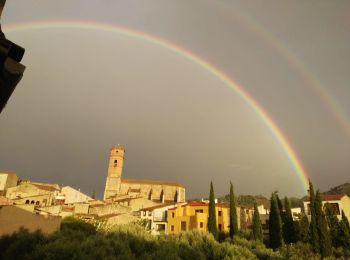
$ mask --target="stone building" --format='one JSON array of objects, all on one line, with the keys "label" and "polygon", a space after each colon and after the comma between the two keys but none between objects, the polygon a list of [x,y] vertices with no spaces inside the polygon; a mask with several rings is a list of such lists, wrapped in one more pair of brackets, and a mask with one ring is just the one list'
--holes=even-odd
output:
[{"label": "stone building", "polygon": [[3,196],[8,188],[15,187],[17,184],[19,180],[15,172],[8,172],[0,171],[0,196]]},{"label": "stone building", "polygon": [[34,182],[26,181],[22,181],[19,185],[6,189],[6,197],[14,201],[15,204],[34,204],[40,206],[44,206],[53,205],[55,201],[55,197],[59,194],[60,188],[55,184],[49,184]]},{"label": "stone building", "polygon": [[104,200],[112,200],[121,196],[138,197],[142,197],[158,203],[175,202],[185,202],[185,188],[181,185],[175,182],[146,180],[130,179],[126,179],[122,178],[123,164],[124,160],[125,150],[123,146],[118,145],[111,149],[108,168],[108,172],[104,195]]}]

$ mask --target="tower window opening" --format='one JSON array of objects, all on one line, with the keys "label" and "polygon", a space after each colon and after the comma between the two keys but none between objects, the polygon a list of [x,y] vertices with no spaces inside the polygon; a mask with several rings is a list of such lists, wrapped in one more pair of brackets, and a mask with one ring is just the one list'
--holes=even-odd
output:
[{"label": "tower window opening", "polygon": [[117,160],[114,160],[114,167],[118,166],[117,165]]}]

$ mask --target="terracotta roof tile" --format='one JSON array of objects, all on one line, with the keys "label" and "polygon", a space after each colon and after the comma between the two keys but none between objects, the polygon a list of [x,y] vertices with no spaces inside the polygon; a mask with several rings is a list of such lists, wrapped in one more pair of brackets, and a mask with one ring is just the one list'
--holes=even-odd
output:
[{"label": "terracotta roof tile", "polygon": [[128,183],[145,184],[162,185],[176,186],[184,188],[184,186],[180,184],[175,182],[165,181],[151,180],[133,179],[122,179],[121,182],[124,183]]},{"label": "terracotta roof tile", "polygon": [[11,205],[13,205],[13,201],[3,196],[0,196],[0,206]]},{"label": "terracotta roof tile", "polygon": [[[330,201],[339,200],[345,196],[347,195],[345,194],[338,194],[330,195],[326,194],[328,195],[321,195],[322,201]],[[306,201],[310,201],[310,197],[307,197],[303,200]]]}]

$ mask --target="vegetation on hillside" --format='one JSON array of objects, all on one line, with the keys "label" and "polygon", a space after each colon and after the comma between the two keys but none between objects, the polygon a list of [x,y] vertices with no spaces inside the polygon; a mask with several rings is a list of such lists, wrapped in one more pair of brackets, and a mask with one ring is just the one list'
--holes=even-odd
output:
[{"label": "vegetation on hillside", "polygon": [[[283,203],[279,200],[277,192],[273,192],[271,196],[269,235],[264,237],[261,228],[261,222],[255,202],[253,222],[253,230],[239,230],[232,236],[228,233],[217,234],[217,228],[212,233],[197,231],[182,232],[178,235],[166,235],[152,236],[146,221],[140,221],[126,225],[108,226],[105,222],[95,221],[86,222],[72,217],[65,218],[62,222],[60,230],[50,235],[44,235],[40,231],[32,232],[22,229],[13,234],[0,237],[0,259],[130,259],[327,259],[350,259],[350,224],[342,211],[342,219],[338,219],[330,207],[323,211],[320,193],[314,191],[312,184],[310,182],[310,208],[312,215],[310,224],[306,215],[301,215],[301,220],[297,222],[292,219],[289,200],[285,198]],[[210,196],[212,202],[214,197],[214,190],[211,182]],[[234,202],[233,188],[231,184],[231,198]]]}]

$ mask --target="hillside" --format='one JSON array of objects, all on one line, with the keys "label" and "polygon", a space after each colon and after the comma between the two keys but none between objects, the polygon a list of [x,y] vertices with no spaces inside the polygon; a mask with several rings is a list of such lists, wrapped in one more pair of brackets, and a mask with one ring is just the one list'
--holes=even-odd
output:
[{"label": "hillside", "polygon": [[324,192],[324,194],[348,194],[346,195],[350,196],[350,183],[346,183],[342,184],[332,188],[328,191]]}]

